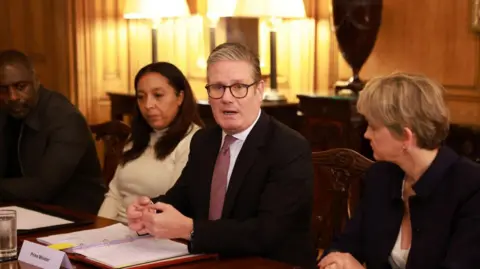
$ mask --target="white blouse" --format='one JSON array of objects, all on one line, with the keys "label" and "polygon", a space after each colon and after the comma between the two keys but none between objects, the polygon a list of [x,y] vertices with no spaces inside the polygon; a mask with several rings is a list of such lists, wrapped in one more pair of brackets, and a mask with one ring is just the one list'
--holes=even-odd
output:
[{"label": "white blouse", "polygon": [[[400,225],[399,235],[398,233],[397,239],[393,248],[391,254],[389,258],[389,262],[392,268],[393,269],[405,269],[409,254],[410,248],[406,249],[402,249],[401,246],[402,231],[402,227]],[[404,199],[403,196],[404,187],[405,181],[403,181],[402,188],[402,200]]]},{"label": "white blouse", "polygon": [[[99,216],[108,218],[115,219],[121,222],[126,222],[126,208],[139,196],[155,197],[165,194],[174,184],[179,177],[188,159],[191,140],[195,132],[199,130],[199,126],[192,124],[188,133],[180,142],[171,154],[167,156],[164,160],[158,160],[155,155],[154,146],[157,141],[167,130],[155,131],[151,133],[149,145],[142,155],[124,165],[119,165],[112,180],[109,185],[109,189],[105,197],[105,199],[98,213]],[[125,150],[131,147],[131,145],[126,145]]]},{"label": "white blouse", "polygon": [[410,249],[410,248],[406,249],[402,249],[401,246],[401,238],[402,234],[401,229],[401,227],[395,244],[392,250],[391,254],[389,258],[389,262],[392,268],[393,269],[405,269]]}]

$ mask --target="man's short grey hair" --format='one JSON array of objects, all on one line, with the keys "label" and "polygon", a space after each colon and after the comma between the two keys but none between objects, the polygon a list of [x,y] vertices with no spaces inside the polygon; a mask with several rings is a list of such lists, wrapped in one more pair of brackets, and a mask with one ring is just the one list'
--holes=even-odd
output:
[{"label": "man's short grey hair", "polygon": [[207,61],[207,71],[211,64],[221,61],[245,61],[249,63],[252,67],[252,74],[255,81],[261,81],[261,73],[259,57],[245,45],[238,43],[223,43],[215,48],[211,53]]}]

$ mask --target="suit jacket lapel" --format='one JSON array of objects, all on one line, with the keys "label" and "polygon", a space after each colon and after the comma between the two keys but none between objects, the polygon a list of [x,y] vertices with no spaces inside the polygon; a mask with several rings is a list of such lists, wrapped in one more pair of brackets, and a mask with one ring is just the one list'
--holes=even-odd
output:
[{"label": "suit jacket lapel", "polygon": [[258,156],[259,150],[264,144],[267,132],[268,134],[270,120],[268,116],[262,112],[261,116],[247,137],[236,160],[228,186],[223,209],[222,216],[228,216],[233,208],[236,196],[247,174]]}]

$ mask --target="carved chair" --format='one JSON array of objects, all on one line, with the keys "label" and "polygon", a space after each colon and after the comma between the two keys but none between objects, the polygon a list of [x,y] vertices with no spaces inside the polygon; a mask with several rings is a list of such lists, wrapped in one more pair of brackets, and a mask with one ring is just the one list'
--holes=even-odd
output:
[{"label": "carved chair", "polygon": [[90,128],[95,137],[96,141],[102,141],[104,150],[103,177],[107,186],[113,178],[115,172],[121,155],[125,144],[130,134],[130,127],[121,121],[117,120],[107,122],[90,126]]},{"label": "carved chair", "polygon": [[316,249],[320,252],[329,246],[336,235],[341,232],[346,221],[350,217],[352,212],[359,200],[360,196],[360,191],[361,179],[366,171],[373,162],[357,152],[353,150],[345,148],[338,148],[312,153],[313,162],[315,173],[314,205],[312,222]]}]

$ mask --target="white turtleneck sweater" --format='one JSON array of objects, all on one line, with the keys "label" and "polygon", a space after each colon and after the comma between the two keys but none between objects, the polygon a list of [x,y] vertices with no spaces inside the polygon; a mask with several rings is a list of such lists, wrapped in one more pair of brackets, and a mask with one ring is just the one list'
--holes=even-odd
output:
[{"label": "white turtleneck sweater", "polygon": [[[195,132],[201,128],[196,125],[192,124],[188,134],[183,138],[171,154],[163,160],[156,159],[153,146],[167,130],[155,131],[151,133],[149,145],[142,155],[136,159],[129,162],[125,166],[119,165],[113,178],[109,185],[109,190],[105,196],[105,199],[98,213],[99,216],[108,218],[115,219],[121,222],[126,222],[126,208],[139,196],[156,197],[166,193],[174,184],[179,177],[188,159],[191,140]],[[128,149],[132,145],[127,145],[124,150]]]}]

